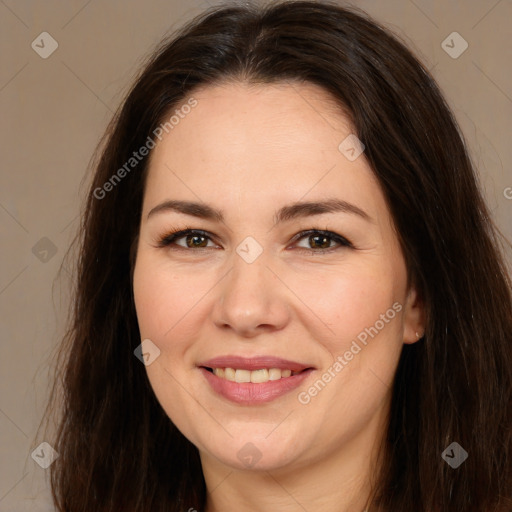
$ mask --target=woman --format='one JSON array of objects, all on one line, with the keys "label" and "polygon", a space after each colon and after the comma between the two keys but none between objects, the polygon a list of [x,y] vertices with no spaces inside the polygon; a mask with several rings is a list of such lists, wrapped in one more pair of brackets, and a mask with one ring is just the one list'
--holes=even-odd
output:
[{"label": "woman", "polygon": [[396,38],[360,11],[320,2],[278,2],[265,9],[247,6],[215,8],[192,22],[153,54],[110,126],[98,160],[83,218],[74,319],[62,349],[63,409],[55,447],[60,456],[51,467],[52,491],[58,511],[172,511],[287,510],[427,512],[512,511],[511,469],[512,323],[511,287],[495,230],[481,195],[461,133],[432,76]]}]

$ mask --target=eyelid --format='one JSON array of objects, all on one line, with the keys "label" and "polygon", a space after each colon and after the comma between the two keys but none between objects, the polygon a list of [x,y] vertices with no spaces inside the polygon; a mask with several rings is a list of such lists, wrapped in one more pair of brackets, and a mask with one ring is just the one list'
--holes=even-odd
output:
[{"label": "eyelid", "polygon": [[[294,236],[287,248],[292,244],[306,237],[316,235],[329,237],[335,242],[339,245],[324,249],[298,248],[299,251],[306,251],[310,253],[325,254],[344,247],[354,248],[353,244],[345,237],[327,229],[312,228],[301,231]],[[215,236],[205,230],[189,227],[188,226],[183,229],[177,230],[172,230],[158,239],[157,244],[158,249],[168,247],[177,240],[191,234],[202,236],[215,243]],[[187,248],[176,244],[177,250],[181,250],[189,251],[194,248]],[[212,247],[198,247],[194,250],[204,250]]]},{"label": "eyelid", "polygon": [[318,250],[303,248],[304,250],[317,253],[326,252],[337,249],[341,247],[347,247],[354,248],[353,244],[345,237],[334,232],[326,229],[310,228],[312,229],[304,230],[298,233],[293,237],[291,242],[294,243],[303,238],[309,236],[316,235],[325,236],[339,243],[339,247],[330,247],[326,249],[322,249]]},{"label": "eyelid", "polygon": [[[165,248],[169,246],[177,240],[185,237],[190,234],[202,236],[209,239],[213,242],[215,237],[210,233],[204,230],[188,227],[183,228],[185,229],[172,230],[158,239],[157,243],[157,247]],[[179,246],[181,249],[188,250],[190,249],[182,246]],[[199,247],[196,249],[207,249],[208,247],[203,248]]]}]

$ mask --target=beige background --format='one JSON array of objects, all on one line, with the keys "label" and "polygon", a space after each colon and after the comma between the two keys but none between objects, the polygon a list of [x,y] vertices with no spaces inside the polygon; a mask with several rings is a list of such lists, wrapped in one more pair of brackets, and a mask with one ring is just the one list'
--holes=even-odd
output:
[{"label": "beige background", "polygon": [[[62,333],[68,301],[66,268],[60,280],[55,280],[63,256],[76,229],[78,209],[86,188],[80,188],[93,149],[143,58],[163,36],[215,1],[199,0],[116,0],[30,1],[0,0],[0,99],[1,115],[0,232],[1,246],[0,291],[1,331],[0,418],[0,511],[52,511],[44,471],[29,456],[43,439],[34,437],[46,399],[51,352]],[[400,35],[431,69],[460,122],[496,221],[508,239],[512,239],[512,146],[510,140],[512,112],[512,0],[376,0],[354,2]],[[58,49],[45,60],[31,48],[31,43],[45,30],[58,42]],[[455,30],[470,44],[461,56],[453,60],[440,45]]]}]

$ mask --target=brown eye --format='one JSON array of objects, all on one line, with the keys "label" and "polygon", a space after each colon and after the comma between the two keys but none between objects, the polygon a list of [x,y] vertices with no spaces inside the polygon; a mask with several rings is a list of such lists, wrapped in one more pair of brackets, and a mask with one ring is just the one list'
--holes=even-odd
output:
[{"label": "brown eye", "polygon": [[349,247],[353,248],[353,245],[345,238],[333,232],[313,229],[299,233],[296,237],[296,240],[300,240],[305,239],[307,246],[297,244],[298,247],[311,253],[316,252],[314,253],[330,252],[345,247]]},{"label": "brown eye", "polygon": [[312,247],[312,248],[316,248],[325,249],[330,247],[330,241],[329,237],[322,235],[311,235],[309,238],[309,242]]},{"label": "brown eye", "polygon": [[[333,232],[313,229],[312,230],[304,231],[298,234],[294,237],[296,241],[306,239],[307,247],[296,244],[298,248],[313,253],[327,253],[345,247],[349,247],[353,248],[353,245],[345,238]],[[200,230],[189,229],[171,233],[161,238],[158,244],[159,247],[175,246],[184,249],[203,249],[215,246],[209,234]],[[207,244],[212,241],[212,245]]]},{"label": "brown eye", "polygon": [[208,242],[207,241],[207,237],[200,235],[190,234],[185,237],[187,247],[206,247]]},{"label": "brown eye", "polygon": [[211,238],[205,231],[188,229],[168,234],[161,238],[158,243],[158,247],[167,247],[173,245],[183,249],[206,248],[214,246],[208,244],[211,240]]}]

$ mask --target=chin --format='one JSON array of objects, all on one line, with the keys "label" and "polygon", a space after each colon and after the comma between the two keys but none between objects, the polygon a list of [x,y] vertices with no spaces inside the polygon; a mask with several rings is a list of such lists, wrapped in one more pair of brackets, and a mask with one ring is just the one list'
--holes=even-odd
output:
[{"label": "chin", "polygon": [[204,445],[208,454],[219,461],[223,464],[239,471],[249,470],[252,471],[270,471],[284,468],[295,464],[299,457],[299,451],[301,450],[291,438],[286,439],[282,439],[278,437],[271,439],[272,435],[268,436],[268,431],[263,435],[253,435],[235,436],[223,445],[217,443],[213,446]]}]

